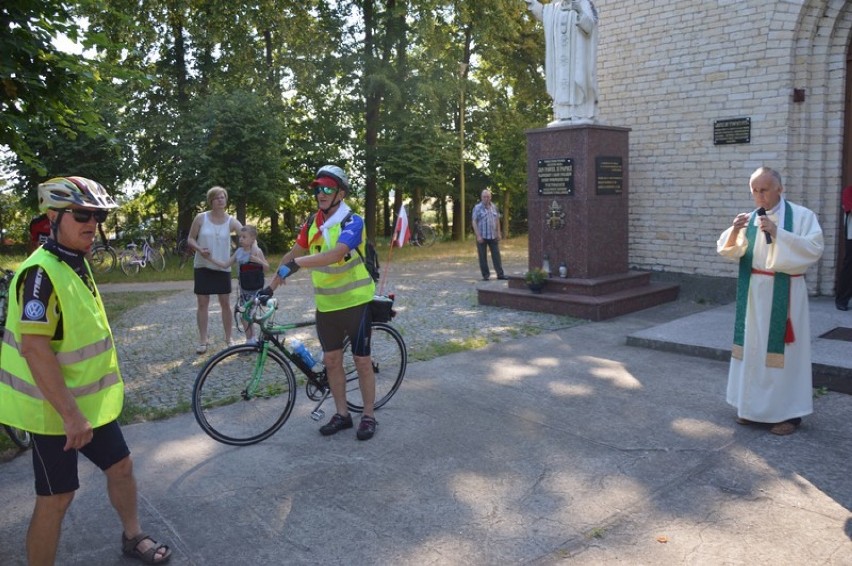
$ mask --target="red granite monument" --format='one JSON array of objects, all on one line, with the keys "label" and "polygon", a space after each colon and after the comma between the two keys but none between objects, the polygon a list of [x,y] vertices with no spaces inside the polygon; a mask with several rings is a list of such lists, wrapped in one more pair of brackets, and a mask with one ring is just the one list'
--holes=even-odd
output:
[{"label": "red granite monument", "polygon": [[551,126],[527,131],[527,182],[529,233],[529,268],[549,266],[551,274],[541,294],[529,293],[522,274],[508,274],[508,288],[481,286],[478,291],[479,304],[561,314],[594,320],[601,320],[647,308],[677,299],[678,285],[666,283],[651,283],[651,273],[630,270],[628,264],[629,220],[629,129],[591,124]]}]

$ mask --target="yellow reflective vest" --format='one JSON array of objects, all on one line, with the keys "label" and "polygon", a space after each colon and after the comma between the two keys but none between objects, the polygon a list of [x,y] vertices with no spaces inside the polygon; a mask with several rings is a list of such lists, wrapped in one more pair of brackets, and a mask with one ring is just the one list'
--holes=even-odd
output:
[{"label": "yellow reflective vest", "polygon": [[47,273],[53,285],[62,314],[64,329],[62,340],[51,340],[51,346],[56,355],[66,384],[82,413],[95,428],[116,420],[123,406],[124,390],[111,331],[99,293],[91,291],[71,267],[41,247],[22,264],[10,286],[7,324],[0,353],[0,422],[25,430],[45,435],[64,435],[63,420],[36,385],[25,358],[21,355],[21,332],[20,328],[21,308],[17,291],[19,277],[29,267],[40,265]]},{"label": "yellow reflective vest", "polygon": [[[329,312],[349,308],[371,302],[375,293],[375,284],[363,262],[364,248],[359,255],[354,249],[340,262],[324,267],[312,268],[312,280],[317,310],[321,312]],[[328,229],[329,242],[326,242],[314,219],[309,229],[308,242],[314,242],[316,238],[322,242],[321,253],[335,248],[342,228],[340,223]],[[362,243],[359,249],[364,247],[366,239],[366,230],[362,228]]]}]

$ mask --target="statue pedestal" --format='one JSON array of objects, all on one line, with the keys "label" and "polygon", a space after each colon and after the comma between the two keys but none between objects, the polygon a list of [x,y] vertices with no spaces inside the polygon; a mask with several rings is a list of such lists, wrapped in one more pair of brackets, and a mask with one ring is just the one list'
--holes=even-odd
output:
[{"label": "statue pedestal", "polygon": [[[678,285],[650,283],[650,273],[628,271],[629,129],[596,125],[554,126],[527,131],[528,172],[529,268],[541,267],[546,255],[552,274],[542,294],[532,295],[525,287],[522,274],[508,275],[509,289],[479,288],[478,295],[480,304],[570,315],[593,320],[601,320],[675,300],[679,289]],[[559,267],[563,263],[567,266],[568,278],[558,278]]]}]

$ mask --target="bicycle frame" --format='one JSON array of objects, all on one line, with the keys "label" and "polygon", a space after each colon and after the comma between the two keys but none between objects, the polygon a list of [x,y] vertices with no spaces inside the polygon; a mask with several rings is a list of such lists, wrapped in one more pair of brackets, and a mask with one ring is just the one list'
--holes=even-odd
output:
[{"label": "bicycle frame", "polygon": [[325,368],[317,372],[307,365],[301,357],[288,349],[279,337],[287,332],[295,329],[315,326],[315,321],[303,321],[285,324],[272,324],[272,314],[276,311],[277,304],[273,302],[270,308],[259,316],[255,315],[261,303],[258,297],[246,302],[243,306],[242,318],[249,324],[258,323],[260,330],[260,336],[258,340],[258,346],[261,350],[261,354],[258,358],[255,369],[244,393],[244,399],[248,400],[257,393],[261,377],[261,370],[265,365],[271,344],[306,376],[311,385],[322,394],[316,407],[311,413],[311,417],[315,420],[319,420],[324,416],[324,412],[320,408],[331,392],[328,386],[327,376]]}]

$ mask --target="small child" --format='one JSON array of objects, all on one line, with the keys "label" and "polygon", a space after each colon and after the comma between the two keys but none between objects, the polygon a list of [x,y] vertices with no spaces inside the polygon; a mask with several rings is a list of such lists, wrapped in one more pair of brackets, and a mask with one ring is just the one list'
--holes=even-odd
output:
[{"label": "small child", "polygon": [[[236,263],[239,267],[238,274],[239,287],[240,291],[238,305],[241,306],[254,297],[258,291],[264,287],[265,281],[264,272],[270,266],[263,253],[256,244],[257,238],[257,230],[255,226],[246,225],[241,228],[239,236],[240,247],[236,249],[227,263],[214,261],[212,262],[224,268],[229,268]],[[243,321],[247,343],[252,343],[256,341],[253,336],[253,325]]]}]

